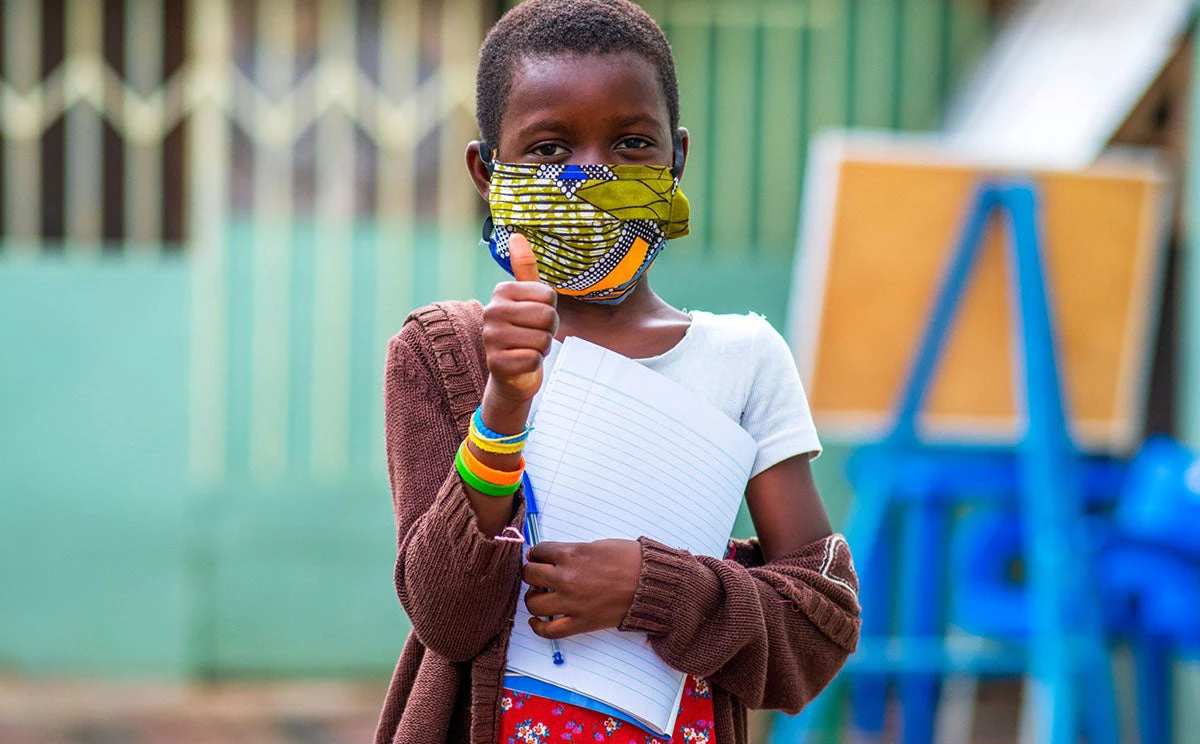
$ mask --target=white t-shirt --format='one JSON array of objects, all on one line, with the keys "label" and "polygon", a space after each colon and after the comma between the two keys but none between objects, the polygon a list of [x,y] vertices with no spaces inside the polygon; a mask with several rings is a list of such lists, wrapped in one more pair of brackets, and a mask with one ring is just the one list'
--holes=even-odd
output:
[{"label": "white t-shirt", "polygon": [[[815,457],[822,450],[804,391],[791,351],[782,337],[764,317],[755,314],[739,315],[691,311],[692,321],[683,339],[663,354],[637,361],[702,396],[740,425],[754,438],[759,447],[751,477],[790,457],[805,454]],[[550,370],[562,344],[555,341],[545,363],[545,369]],[[534,412],[540,399],[540,393],[533,403]]]}]

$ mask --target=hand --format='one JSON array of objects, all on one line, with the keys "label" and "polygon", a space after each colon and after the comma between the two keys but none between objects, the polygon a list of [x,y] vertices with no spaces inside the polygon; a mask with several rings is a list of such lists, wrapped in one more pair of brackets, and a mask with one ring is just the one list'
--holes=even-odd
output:
[{"label": "hand", "polygon": [[[615,628],[623,621],[633,601],[640,577],[642,561],[641,546],[637,541],[608,539],[587,543],[542,543],[532,548],[528,555],[529,562],[523,567],[523,578],[531,587],[525,596],[525,603],[532,616],[530,624],[536,634],[545,638],[560,638],[606,628]],[[558,616],[551,620],[541,619],[549,616]]]},{"label": "hand", "polygon": [[543,373],[542,364],[557,329],[556,294],[553,288],[540,281],[535,257],[526,239],[519,234],[512,234],[508,243],[515,281],[501,283],[496,286],[491,301],[485,309],[482,336],[490,378],[486,397],[503,404],[499,408],[511,409],[519,407],[531,400],[540,388]]}]

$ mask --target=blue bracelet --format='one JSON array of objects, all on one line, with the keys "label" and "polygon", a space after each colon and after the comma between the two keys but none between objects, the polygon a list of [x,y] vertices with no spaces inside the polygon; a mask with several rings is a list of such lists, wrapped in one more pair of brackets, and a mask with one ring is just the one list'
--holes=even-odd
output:
[{"label": "blue bracelet", "polygon": [[487,427],[484,423],[482,417],[482,406],[476,409],[473,418],[473,424],[477,433],[482,438],[502,444],[515,444],[526,441],[533,428],[528,426],[520,433],[512,435],[505,435],[495,432]]}]

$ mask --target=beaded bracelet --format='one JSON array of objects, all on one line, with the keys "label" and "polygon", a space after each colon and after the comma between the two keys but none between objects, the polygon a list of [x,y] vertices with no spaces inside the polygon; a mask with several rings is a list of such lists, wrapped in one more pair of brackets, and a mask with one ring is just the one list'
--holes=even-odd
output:
[{"label": "beaded bracelet", "polygon": [[492,454],[503,455],[517,454],[522,452],[525,446],[525,442],[521,441],[513,443],[498,443],[494,440],[489,440],[482,437],[476,432],[473,426],[469,430],[468,435],[468,439],[480,451]]},{"label": "beaded bracelet", "polygon": [[487,482],[470,471],[463,458],[463,451],[464,447],[460,447],[456,454],[455,461],[456,468],[464,483],[473,489],[485,495],[495,497],[506,497],[515,493],[520,487],[520,481],[513,485],[499,485]]},{"label": "beaded bracelet", "polygon": [[501,435],[489,429],[482,421],[481,409],[477,409],[471,420],[468,432],[469,439],[480,451],[495,454],[515,454],[522,451],[533,427],[527,427],[521,432],[513,435]]},{"label": "beaded bracelet", "polygon": [[461,451],[464,462],[468,469],[476,476],[490,483],[503,486],[513,485],[520,482],[525,466],[525,461],[523,456],[520,460],[517,469],[512,471],[504,471],[489,467],[480,461],[471,450],[466,439],[461,446]]},{"label": "beaded bracelet", "polygon": [[482,438],[499,443],[504,444],[522,442],[526,440],[533,428],[527,426],[524,430],[515,434],[509,435],[500,434],[487,427],[482,418],[482,405],[476,409],[472,418],[472,422],[477,432]]}]

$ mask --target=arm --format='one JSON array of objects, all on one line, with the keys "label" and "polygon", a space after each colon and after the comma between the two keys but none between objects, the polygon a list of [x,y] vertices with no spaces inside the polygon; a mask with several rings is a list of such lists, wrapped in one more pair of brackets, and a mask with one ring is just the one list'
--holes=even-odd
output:
[{"label": "arm", "polygon": [[[422,643],[450,660],[466,660],[478,654],[511,617],[519,581],[523,501],[520,495],[491,497],[466,486],[452,463],[462,437],[452,417],[445,387],[436,383],[432,361],[421,354],[419,326],[409,323],[389,348],[385,397],[388,461],[400,540],[395,576],[397,591]],[[489,375],[482,401],[482,416],[487,426],[503,433],[517,433],[524,427],[532,399],[541,384],[543,357],[549,348],[557,322],[554,290],[538,281],[535,257],[523,239],[513,238],[510,249],[517,281],[498,284],[484,313],[482,336]],[[521,455],[497,455],[480,451],[471,446],[476,457],[491,467],[506,471],[518,468]]]},{"label": "arm", "polygon": [[[857,582],[847,545],[842,537],[830,534],[827,519],[812,482],[806,457],[793,457],[765,470],[750,481],[746,497],[763,542],[738,543],[733,561],[699,556],[649,540],[604,540],[591,543],[545,543],[533,549],[523,575],[532,588],[525,598],[535,633],[556,638],[608,627],[645,632],[657,654],[673,668],[710,679],[751,707],[798,711],[827,685],[856,645],[859,630]],[[558,615],[547,622],[537,615]]]},{"label": "arm", "polygon": [[[454,467],[454,453],[461,440],[443,388],[421,350],[419,325],[411,322],[390,343],[387,357],[384,398],[387,456],[398,534],[398,554],[394,576],[397,593],[420,641],[432,651],[455,662],[476,656],[502,629],[519,586],[521,543],[498,540],[482,532],[466,490]],[[519,528],[524,515],[523,503],[517,495],[508,505],[507,524]]]},{"label": "arm", "polygon": [[757,529],[764,562],[745,559],[755,543],[741,543],[735,560],[719,560],[676,550],[642,538],[642,568],[636,593],[620,629],[648,632],[653,649],[670,665],[685,672],[708,677],[752,708],[776,708],[795,713],[827,685],[856,646],[859,630],[857,581],[846,540],[829,532],[828,521],[812,481],[806,456],[783,461],[750,480],[746,498]]},{"label": "arm", "polygon": [[[509,237],[510,260],[516,281],[498,283],[484,312],[482,335],[488,374],[481,406],[481,416],[486,426],[502,434],[516,434],[524,430],[533,399],[540,387],[543,376],[543,359],[549,352],[557,326],[556,295],[553,289],[540,281],[536,259],[525,238],[519,234]],[[512,511],[512,498],[489,496],[467,486],[468,497],[477,515],[481,529],[488,535],[495,535],[503,531]],[[468,446],[477,460],[489,467],[506,472],[520,469],[522,454],[498,454],[481,451],[472,441]]]}]

